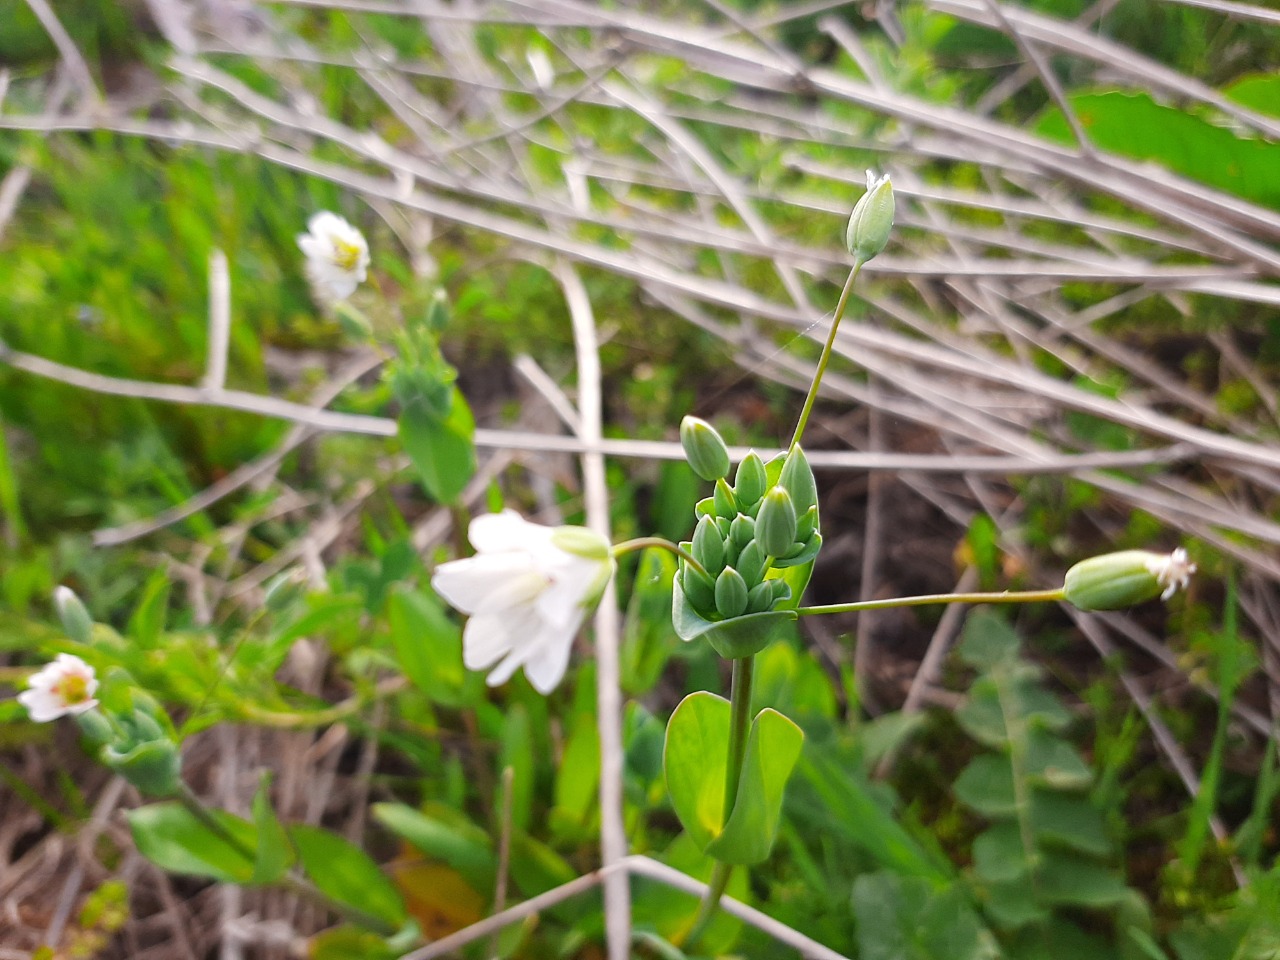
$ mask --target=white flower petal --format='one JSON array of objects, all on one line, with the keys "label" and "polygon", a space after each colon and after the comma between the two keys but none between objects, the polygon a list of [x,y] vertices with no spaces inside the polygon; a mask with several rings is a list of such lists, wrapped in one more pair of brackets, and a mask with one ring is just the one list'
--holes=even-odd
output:
[{"label": "white flower petal", "polygon": [[482,670],[488,668],[511,651],[517,644],[518,636],[510,629],[513,621],[509,614],[488,614],[471,617],[464,628],[463,643],[463,663],[469,670]]},{"label": "white flower petal", "polygon": [[571,629],[546,642],[524,662],[524,671],[530,682],[538,692],[547,695],[558,686],[566,670],[574,639],[582,618],[582,611],[579,607],[579,614]]},{"label": "white flower petal", "polygon": [[489,554],[448,562],[437,567],[431,581],[433,589],[452,606],[467,614],[502,611],[513,607],[532,603],[547,586],[546,578],[530,565],[527,559],[517,554]]},{"label": "white flower petal", "polygon": [[541,550],[550,543],[551,528],[528,522],[514,511],[508,509],[495,514],[486,514],[473,518],[468,529],[468,537],[473,547],[480,553]]}]

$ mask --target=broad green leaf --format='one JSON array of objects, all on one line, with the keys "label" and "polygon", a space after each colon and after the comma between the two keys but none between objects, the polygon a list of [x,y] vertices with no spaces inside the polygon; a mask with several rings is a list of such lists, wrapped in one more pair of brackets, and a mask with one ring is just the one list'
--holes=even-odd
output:
[{"label": "broad green leaf", "polygon": [[459,872],[477,891],[486,892],[493,890],[496,861],[486,834],[474,825],[457,822],[448,822],[405,805],[396,803],[379,803],[372,806],[373,817],[394,833],[431,858],[447,863]]},{"label": "broad green leaf", "polygon": [[264,774],[252,803],[253,820],[257,833],[256,859],[253,867],[252,884],[268,884],[276,882],[288,871],[295,859],[295,851],[284,829],[271,806],[270,795],[270,776]]},{"label": "broad green leaf", "polygon": [[678,636],[689,642],[704,637],[720,655],[728,660],[754,655],[789,629],[798,616],[791,610],[780,610],[746,615],[723,621],[708,621],[701,617],[687,601],[677,579],[673,584],[672,622]]},{"label": "broad green leaf", "polygon": [[1037,843],[1066,848],[1101,857],[1107,856],[1111,848],[1101,813],[1086,796],[1075,793],[1066,793],[1035,788],[1031,795],[1031,824]]},{"label": "broad green leaf", "polygon": [[137,849],[150,861],[172,873],[209,878],[223,882],[245,885],[252,883],[254,873],[253,852],[255,845],[255,828],[249,821],[221,811],[213,811],[214,820],[236,841],[235,846],[199,820],[178,801],[145,805],[128,813],[127,817]]},{"label": "broad green leaf", "polygon": [[390,947],[382,937],[354,926],[341,926],[315,934],[308,943],[308,960],[394,960],[402,953]]},{"label": "broad green leaf", "polygon": [[725,863],[748,865],[767,859],[774,842],[781,814],[784,791],[802,749],[804,734],[794,722],[771,708],[766,708],[755,717],[750,730],[737,794],[731,815],[722,832],[707,849],[708,853]]},{"label": "broad green leaf", "polygon": [[396,927],[406,922],[407,915],[403,901],[394,884],[365,852],[338,835],[318,827],[299,824],[289,827],[289,835],[297,849],[300,861],[308,876],[321,891],[336,900],[355,907]]},{"label": "broad green leaf", "polygon": [[399,434],[403,445],[428,493],[437,501],[445,504],[454,502],[475,471],[474,422],[470,409],[462,395],[455,389],[448,414],[441,419],[422,400],[414,400],[404,407],[398,420]]},{"label": "broad green leaf", "polygon": [[959,886],[954,884],[941,890],[922,878],[885,872],[859,875],[853,886],[852,904],[857,923],[858,957],[863,960],[995,960],[1001,955],[993,937],[984,927]]},{"label": "broad green leaf", "polygon": [[668,791],[678,818],[699,849],[705,851],[722,829],[728,740],[731,712],[729,701],[703,690],[685,696],[668,721],[664,754],[664,767]]},{"label": "broad green leaf", "polygon": [[1072,852],[1051,850],[1041,852],[1042,859],[1037,872],[1036,890],[1041,901],[1047,904],[1099,908],[1113,906],[1124,900],[1130,893],[1121,876],[1110,867]]},{"label": "broad green leaf", "polygon": [[975,839],[972,850],[974,870],[977,877],[987,884],[1009,883],[1028,876],[1034,871],[1033,854],[1026,849],[1018,824],[1012,821],[1006,821],[995,824]]},{"label": "broad green leaf", "polygon": [[1256,74],[1240,78],[1223,89],[1223,93],[1232,100],[1257,112],[1280,118],[1280,72],[1268,74]]},{"label": "broad green leaf", "polygon": [[462,658],[462,641],[460,629],[433,598],[407,586],[402,585],[393,589],[388,604],[390,634],[397,661],[407,677],[431,701],[452,707],[464,706],[472,697],[478,676],[465,670]]},{"label": "broad green leaf", "polygon": [[1026,739],[1026,767],[1029,778],[1060,790],[1085,790],[1091,785],[1093,778],[1091,769],[1075,749],[1067,742],[1047,732],[1033,729],[1028,732]]},{"label": "broad green leaf", "polygon": [[[1217,124],[1185,110],[1157,103],[1147,93],[1109,92],[1071,95],[1071,105],[1095,146],[1139,160],[1156,161],[1172,171],[1234,195],[1274,209],[1280,209],[1280,179],[1274,172],[1280,168],[1280,143],[1256,137],[1239,137],[1227,126]],[[1059,110],[1052,108],[1037,122],[1036,133],[1065,142],[1072,136]]]},{"label": "broad green leaf", "polygon": [[807,653],[798,650],[789,643],[775,643],[766,648],[756,657],[752,698],[754,711],[770,706],[800,723],[802,727],[815,720],[834,720],[837,710],[836,695],[832,681],[819,663]]},{"label": "broad green leaf", "polygon": [[1022,880],[1004,883],[992,884],[987,887],[984,908],[987,915],[995,924],[1006,929],[1016,929],[1032,923],[1043,922],[1049,918],[1051,912],[1036,899],[1034,886]]},{"label": "broad green leaf", "polygon": [[979,610],[968,617],[957,651],[965,662],[983,671],[991,671],[1002,665],[1012,664],[1017,658],[1020,640],[1003,616],[987,610]]},{"label": "broad green leaf", "polygon": [[957,799],[988,818],[999,819],[1015,816],[1017,810],[1017,799],[1014,787],[1013,769],[1007,756],[985,754],[977,757],[963,770],[952,787]]}]

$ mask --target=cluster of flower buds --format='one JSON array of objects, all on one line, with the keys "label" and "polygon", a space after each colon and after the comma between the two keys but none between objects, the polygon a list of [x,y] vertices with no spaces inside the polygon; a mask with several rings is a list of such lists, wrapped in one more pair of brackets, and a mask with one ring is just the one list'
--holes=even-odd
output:
[{"label": "cluster of flower buds", "polygon": [[796,445],[785,457],[768,465],[753,451],[740,462],[731,487],[727,480],[731,463],[723,440],[709,423],[687,416],[681,423],[681,439],[689,464],[701,478],[715,483],[714,495],[699,501],[695,508],[698,521],[692,540],[680,544],[703,569],[682,561],[678,575],[682,592],[699,615],[708,620],[722,620],[773,610],[791,598],[791,589],[784,580],[769,576],[771,570],[804,564],[815,557],[821,545],[815,480],[803,451]]}]

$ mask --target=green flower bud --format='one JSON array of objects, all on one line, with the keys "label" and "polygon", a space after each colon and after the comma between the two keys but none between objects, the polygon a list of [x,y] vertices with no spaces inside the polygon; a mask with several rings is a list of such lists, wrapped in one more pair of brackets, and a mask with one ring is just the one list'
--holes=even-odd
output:
[{"label": "green flower bud", "polygon": [[84,605],[71,589],[61,585],[55,588],[53,595],[54,606],[63,628],[68,637],[77,643],[86,645],[90,643],[93,621]]},{"label": "green flower bud", "polygon": [[686,416],[681,420],[680,431],[681,442],[689,465],[700,478],[709,481],[714,481],[724,477],[729,473],[730,463],[727,447],[719,434],[709,423],[691,416]]},{"label": "green flower bud", "polygon": [[686,598],[696,611],[705,616],[714,613],[716,609],[715,596],[715,581],[691,567],[685,565],[680,574],[681,586]]},{"label": "green flower bud", "polygon": [[694,558],[706,569],[714,575],[724,568],[725,556],[725,544],[718,527],[711,518],[704,516],[699,521],[694,533],[690,551]]},{"label": "green flower bud", "polygon": [[773,595],[771,608],[776,607],[780,603],[791,599],[792,593],[790,585],[782,579],[772,579],[764,582],[771,585]]},{"label": "green flower bud", "polygon": [[737,502],[731,489],[722,477],[716,480],[714,495],[714,502],[717,515],[721,517],[732,518],[738,513]]},{"label": "green flower bud", "polygon": [[717,528],[720,532],[723,540],[727,542],[730,536],[732,526],[731,519],[726,517],[714,517]]},{"label": "green flower bud", "polygon": [[699,517],[706,516],[716,517],[716,511],[714,498],[709,497],[699,500],[695,505],[695,515]]},{"label": "green flower bud", "polygon": [[608,540],[595,531],[579,526],[566,525],[555,528],[551,536],[552,544],[566,553],[593,561],[604,561],[611,558],[611,548]]},{"label": "green flower bud", "polygon": [[729,549],[736,558],[743,548],[755,538],[755,520],[745,515],[740,514],[731,522],[729,537]]},{"label": "green flower bud", "polygon": [[75,715],[75,721],[85,736],[98,745],[109,743],[116,735],[115,730],[104,714],[97,709],[90,709]]},{"label": "green flower bud", "polygon": [[180,791],[181,757],[176,745],[169,738],[143,742],[123,749],[123,745],[109,745],[102,748],[98,756],[104,764],[122,776],[147,797],[172,797]]},{"label": "green flower bud", "polygon": [[1090,611],[1122,609],[1159,596],[1166,601],[1179,589],[1187,586],[1197,566],[1189,560],[1185,549],[1179,548],[1167,555],[1138,550],[1121,551],[1087,559],[1068,569],[1064,584],[1065,598],[1079,609]]},{"label": "green flower bud", "polygon": [[894,220],[894,196],[890,178],[888,174],[876,179],[873,171],[867,170],[867,191],[856,204],[849,221],[846,237],[847,250],[859,264],[867,262],[883,250],[886,245]]},{"label": "green flower bud", "polygon": [[726,567],[715,581],[715,608],[725,618],[732,618],[742,615],[746,609],[748,597],[747,584],[741,575],[731,567]]},{"label": "green flower bud", "polygon": [[816,479],[800,445],[794,445],[788,453],[780,474],[778,482],[790,494],[796,514],[801,517],[812,507],[816,507],[818,502]]},{"label": "green flower bud", "polygon": [[756,519],[755,529],[757,542],[766,555],[774,557],[783,555],[792,548],[797,532],[797,516],[790,496],[785,488],[779,485],[772,488],[765,495]]},{"label": "green flower bud", "polygon": [[764,495],[768,482],[764,463],[755,451],[751,451],[739,464],[735,477],[734,492],[739,503],[745,506],[753,505]]},{"label": "green flower bud", "polygon": [[734,566],[749,587],[753,587],[761,581],[765,572],[768,558],[757,540],[753,540],[744,547],[738,557]]},{"label": "green flower bud", "polygon": [[748,593],[748,599],[746,612],[750,614],[764,612],[771,608],[773,600],[773,589],[772,585],[775,581],[766,580],[751,588]]}]

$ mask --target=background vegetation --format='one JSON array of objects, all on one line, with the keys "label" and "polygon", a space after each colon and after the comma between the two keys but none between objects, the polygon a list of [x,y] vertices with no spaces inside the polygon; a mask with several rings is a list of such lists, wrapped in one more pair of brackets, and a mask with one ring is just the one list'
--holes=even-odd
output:
[{"label": "background vegetation", "polygon": [[[867,167],[893,173],[900,217],[889,251],[867,266],[813,427],[827,541],[810,591],[820,603],[900,593],[1055,585],[1070,562],[1111,548],[1189,546],[1201,572],[1186,599],[1115,617],[1039,608],[1009,619],[955,609],[805,621],[806,633],[761,655],[758,694],[807,730],[774,857],[729,892],[846,957],[1271,958],[1280,948],[1275,722],[1280,713],[1280,446],[1280,82],[1275,11],[1230,2],[934,0],[906,5],[546,2],[473,4],[77,2],[0,2],[0,682],[19,689],[30,668],[73,645],[54,627],[52,587],[72,585],[99,621],[94,657],[127,670],[183,723],[187,782],[216,805],[248,816],[264,770],[272,803],[315,882],[441,937],[601,866],[601,822],[620,812],[628,849],[697,876],[709,870],[677,828],[661,778],[662,725],[684,692],[723,687],[714,656],[670,634],[669,567],[648,556],[620,576],[622,730],[602,721],[590,637],[558,692],[545,700],[520,679],[494,692],[460,667],[460,628],[426,586],[430,566],[459,550],[463,519],[424,494],[395,439],[385,354],[312,305],[294,239],[314,210],[339,210],[369,236],[374,262],[363,298],[384,348],[444,290],[451,311],[442,344],[481,426],[479,474],[463,495],[472,513],[510,504],[547,523],[586,518],[577,452],[603,448],[587,413],[600,396],[613,535],[687,536],[701,485],[678,459],[674,427],[687,411],[714,421],[730,440],[772,449],[785,440],[848,262],[840,238]],[[72,728],[31,725],[7,698],[0,708],[0,956],[382,957],[388,948],[281,892],[164,873],[138,852],[123,816],[139,799],[85,756]],[[609,917],[591,891],[470,946],[473,955],[601,957]],[[695,899],[646,876],[631,879],[636,956],[674,956]],[[211,252],[226,253],[233,319],[225,388],[142,396],[118,380],[196,387],[208,373]],[[708,955],[794,956],[777,938],[727,916],[699,948]],[[264,613],[264,587],[285,572],[298,589]],[[600,808],[600,779],[621,778],[620,810]],[[269,410],[243,394],[297,402]]]}]

